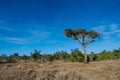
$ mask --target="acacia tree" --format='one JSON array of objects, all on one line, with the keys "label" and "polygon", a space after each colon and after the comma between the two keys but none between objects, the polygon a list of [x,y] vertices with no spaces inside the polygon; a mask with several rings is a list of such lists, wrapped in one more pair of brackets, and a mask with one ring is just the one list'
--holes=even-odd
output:
[{"label": "acacia tree", "polygon": [[84,50],[84,63],[85,63],[89,62],[87,60],[87,53],[86,48],[88,44],[95,41],[95,39],[100,37],[100,34],[92,30],[88,31],[85,29],[80,28],[75,30],[68,28],[67,30],[66,28],[64,32],[65,36],[66,36],[71,38],[79,43],[80,43]]}]

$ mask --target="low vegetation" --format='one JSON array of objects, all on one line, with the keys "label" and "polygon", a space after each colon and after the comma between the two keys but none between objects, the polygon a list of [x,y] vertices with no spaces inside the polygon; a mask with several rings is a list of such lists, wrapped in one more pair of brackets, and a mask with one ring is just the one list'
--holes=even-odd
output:
[{"label": "low vegetation", "polygon": [[[19,55],[19,53],[15,53],[11,55],[8,56],[4,54],[0,55],[0,62],[2,63],[6,63],[4,62],[8,63],[12,62],[16,62],[20,60],[25,60],[38,61],[42,61],[44,62],[49,61],[51,62],[55,60],[61,60],[65,62],[83,62],[84,60],[84,54],[82,54],[82,52],[77,49],[71,49],[71,52],[69,53],[65,51],[58,51],[52,54],[42,54],[41,51],[37,50],[33,50],[35,51],[30,54],[32,55],[27,56],[29,55]],[[96,61],[111,60],[120,59],[120,48],[118,49],[116,49],[112,51],[108,51],[104,50],[102,52],[98,53],[91,52],[91,53],[87,55],[88,59],[87,61],[93,61],[91,62]]]}]

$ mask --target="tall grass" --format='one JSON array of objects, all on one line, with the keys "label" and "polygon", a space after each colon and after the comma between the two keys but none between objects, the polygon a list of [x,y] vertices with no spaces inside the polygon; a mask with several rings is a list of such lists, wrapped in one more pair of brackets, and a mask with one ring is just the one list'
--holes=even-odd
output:
[{"label": "tall grass", "polygon": [[45,63],[41,62],[28,62],[30,61],[24,62],[12,63],[0,64],[0,80],[120,80],[120,60],[107,60],[109,61],[92,62],[88,64],[85,64],[77,62],[64,62],[60,61],[48,62]]}]

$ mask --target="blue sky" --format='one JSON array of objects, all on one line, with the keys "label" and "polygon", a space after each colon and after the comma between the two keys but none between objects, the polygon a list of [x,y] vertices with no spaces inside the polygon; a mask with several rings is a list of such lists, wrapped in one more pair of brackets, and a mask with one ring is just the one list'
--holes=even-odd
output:
[{"label": "blue sky", "polygon": [[83,51],[82,48],[79,43],[78,43],[74,41],[70,38],[65,37],[63,33],[66,28],[71,28],[75,29],[80,28],[84,28],[88,30],[95,30],[102,34],[101,39],[100,39],[93,43],[89,44],[87,48],[88,52],[88,53],[92,51],[95,52],[99,52],[105,49],[106,50],[111,50],[115,49],[120,48],[120,4],[119,6],[120,2],[119,0],[0,0],[0,54],[11,54],[15,52],[19,52],[21,54],[30,54],[34,49],[41,50],[43,54],[44,53],[55,53],[53,52],[64,50],[69,52],[71,50],[69,49],[79,48],[79,50]]}]

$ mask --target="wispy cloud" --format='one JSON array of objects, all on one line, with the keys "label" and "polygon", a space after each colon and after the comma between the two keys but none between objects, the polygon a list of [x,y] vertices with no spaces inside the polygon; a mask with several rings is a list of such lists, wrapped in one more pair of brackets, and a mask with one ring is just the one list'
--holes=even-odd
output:
[{"label": "wispy cloud", "polygon": [[8,40],[19,41],[24,41],[22,40],[23,39],[17,38],[6,37],[4,38]]},{"label": "wispy cloud", "polygon": [[13,31],[13,29],[5,27],[0,27],[0,30],[11,31]]},{"label": "wispy cloud", "polygon": [[[47,38],[51,33],[48,31],[44,31],[35,30],[31,31],[27,33],[25,33],[29,35],[25,37],[18,37],[20,36],[16,37],[1,37],[1,40],[9,43],[18,44],[22,44],[20,45],[25,44],[23,45],[28,44],[34,44],[39,43]],[[49,40],[48,42],[50,42]]]},{"label": "wispy cloud", "polygon": [[117,37],[120,32],[120,30],[112,30],[114,31],[103,32],[104,38],[105,39],[109,39],[113,37],[111,36],[116,34]]},{"label": "wispy cloud", "polygon": [[110,27],[110,30],[116,30],[120,25],[120,24],[112,24],[108,27]]},{"label": "wispy cloud", "polygon": [[58,43],[62,41],[59,40],[45,40],[46,43]]},{"label": "wispy cloud", "polygon": [[102,25],[94,27],[91,29],[101,33],[102,31],[103,33],[106,29],[106,25]]},{"label": "wispy cloud", "polygon": [[20,38],[8,37],[4,37],[4,40],[10,43],[19,44],[25,44],[25,41],[24,40]]},{"label": "wispy cloud", "polygon": [[120,33],[116,35],[118,36],[119,37],[120,37]]},{"label": "wispy cloud", "polygon": [[108,25],[102,25],[94,27],[93,26],[93,30],[95,30],[101,33],[102,33],[103,37],[103,39],[110,39],[114,36],[112,35],[116,35],[120,34],[120,27],[119,29],[120,25],[120,24],[110,24]]},{"label": "wispy cloud", "polygon": [[39,37],[43,38],[44,37],[48,37],[51,33],[49,31],[45,31],[33,30],[34,31],[30,31],[31,35],[34,37],[38,37],[41,38]]}]

